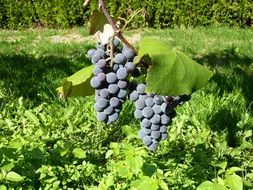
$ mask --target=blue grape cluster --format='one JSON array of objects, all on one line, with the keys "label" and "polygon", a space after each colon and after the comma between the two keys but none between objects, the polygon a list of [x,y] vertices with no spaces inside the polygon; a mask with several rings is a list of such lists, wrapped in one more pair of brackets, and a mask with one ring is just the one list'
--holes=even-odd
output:
[{"label": "blue grape cluster", "polygon": [[134,102],[136,108],[133,116],[141,121],[141,130],[139,131],[139,135],[143,142],[147,147],[151,151],[155,151],[158,147],[158,142],[166,139],[168,135],[167,132],[167,126],[171,124],[173,116],[175,118],[176,113],[174,108],[178,105],[184,103],[189,97],[185,95],[181,96],[174,97],[168,96],[163,96],[151,94],[145,94],[146,84],[139,84],[133,92],[129,95],[130,100]]},{"label": "blue grape cluster", "polygon": [[131,73],[135,73],[137,68],[135,66],[133,62],[135,55],[133,50],[125,46],[121,46],[119,39],[114,39],[113,44],[114,44],[113,57],[113,63],[111,67],[111,54],[110,45],[104,45],[98,44],[96,49],[92,49],[88,51],[88,56],[95,65],[93,72],[94,76],[91,80],[90,84],[95,90],[95,101],[94,108],[97,113],[97,120],[102,121],[109,125],[114,122],[119,118],[119,114],[122,108],[122,104],[125,102],[128,92],[127,93],[128,81],[128,75]]}]

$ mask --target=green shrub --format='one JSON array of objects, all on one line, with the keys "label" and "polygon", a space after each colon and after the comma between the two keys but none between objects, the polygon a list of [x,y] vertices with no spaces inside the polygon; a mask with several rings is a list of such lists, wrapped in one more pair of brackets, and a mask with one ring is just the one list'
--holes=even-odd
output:
[{"label": "green shrub", "polygon": [[[130,25],[131,28],[146,27],[151,27],[160,28],[182,26],[190,27],[212,25],[224,25],[245,27],[253,25],[253,5],[251,0],[219,0],[215,1],[205,0],[201,1],[187,0],[182,1],[174,0],[163,0],[155,2],[148,0],[139,1],[133,0],[107,0],[110,13],[125,18],[130,18],[134,11],[142,9]],[[13,29],[26,28],[38,25],[44,27],[65,28],[84,25],[87,21],[91,11],[97,9],[97,2],[94,1],[88,10],[84,10],[82,6],[84,0],[54,0],[50,1],[46,0],[4,0],[0,2],[0,28],[11,28]]]}]

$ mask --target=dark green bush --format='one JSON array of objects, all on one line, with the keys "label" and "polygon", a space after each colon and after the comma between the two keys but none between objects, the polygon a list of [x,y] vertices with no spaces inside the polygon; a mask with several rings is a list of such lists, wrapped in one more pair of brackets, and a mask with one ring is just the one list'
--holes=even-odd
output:
[{"label": "dark green bush", "polygon": [[[133,28],[142,27],[154,27],[159,28],[181,26],[189,26],[193,27],[197,26],[218,25],[224,25],[246,27],[252,26],[253,20],[253,4],[251,0],[217,0],[213,1],[207,0],[198,1],[192,0],[186,0],[182,1],[174,0],[164,0],[156,1],[145,0],[141,1],[131,0],[107,0],[110,13],[125,18],[130,18],[134,11],[142,9],[129,26]],[[81,26],[86,23],[91,11],[97,8],[97,2],[94,0],[89,9],[85,11],[82,7],[84,0],[0,0],[0,28],[10,28],[15,29],[32,27],[36,26],[49,27],[54,27],[66,28],[76,26]]]}]

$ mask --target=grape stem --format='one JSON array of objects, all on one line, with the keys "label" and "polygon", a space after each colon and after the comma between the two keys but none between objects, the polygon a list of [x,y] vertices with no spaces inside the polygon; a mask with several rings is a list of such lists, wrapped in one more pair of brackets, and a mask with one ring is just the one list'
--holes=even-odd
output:
[{"label": "grape stem", "polygon": [[104,0],[99,0],[99,7],[103,12],[109,23],[112,27],[116,36],[129,48],[130,48],[136,53],[137,53],[133,46],[128,42],[124,36],[123,36],[121,31],[114,21],[110,15],[106,6]]},{"label": "grape stem", "polygon": [[92,0],[85,0],[85,2],[83,4],[83,8],[86,9]]},{"label": "grape stem", "polygon": [[110,40],[110,60],[111,58],[110,66],[112,67],[113,66],[113,62],[114,50],[114,46],[113,42],[114,38],[113,36]]}]

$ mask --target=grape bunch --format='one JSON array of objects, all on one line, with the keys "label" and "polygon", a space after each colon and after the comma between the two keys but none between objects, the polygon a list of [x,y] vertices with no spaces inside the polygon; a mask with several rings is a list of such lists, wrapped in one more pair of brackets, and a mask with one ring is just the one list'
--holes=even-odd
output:
[{"label": "grape bunch", "polygon": [[125,46],[122,47],[119,40],[115,38],[113,42],[114,46],[113,51],[113,57],[111,57],[111,52],[110,45],[104,45],[98,44],[96,49],[92,49],[88,51],[88,56],[95,65],[93,72],[94,76],[91,80],[90,84],[95,90],[95,101],[94,108],[97,113],[97,120],[102,121],[109,125],[114,122],[119,118],[119,114],[122,108],[122,104],[125,102],[128,92],[127,93],[128,81],[128,75],[131,73],[135,73],[137,68],[135,66],[133,62],[135,55],[133,50]]},{"label": "grape bunch", "polygon": [[157,149],[159,141],[162,141],[166,139],[168,135],[167,132],[167,126],[171,124],[173,118],[175,117],[176,113],[174,109],[177,105],[182,104],[190,98],[186,95],[176,97],[166,96],[155,95],[151,93],[149,94],[145,93],[146,85],[144,84],[139,84],[133,92],[129,95],[130,100],[134,102],[136,108],[133,116],[141,121],[141,130],[139,131],[139,135],[143,142],[147,147],[150,151],[154,151]]},{"label": "grape bunch", "polygon": [[114,38],[113,42],[113,46],[109,43],[105,45],[98,44],[96,48],[88,51],[88,56],[95,65],[93,72],[94,76],[89,83],[95,90],[95,101],[94,108],[97,113],[97,120],[102,122],[102,121],[109,125],[117,120],[123,105],[128,95],[130,100],[134,102],[136,108],[133,116],[141,121],[141,130],[139,131],[139,135],[144,143],[150,151],[155,151],[158,147],[158,142],[166,139],[168,135],[167,132],[167,127],[171,124],[173,117],[175,117],[176,113],[174,108],[178,105],[182,104],[191,97],[186,95],[173,97],[171,96],[162,96],[149,93],[150,94],[145,93],[146,85],[142,83],[138,85],[128,80],[129,74],[133,77],[139,77],[141,73],[140,69],[133,63],[136,55],[133,50],[121,44],[117,38]]}]

